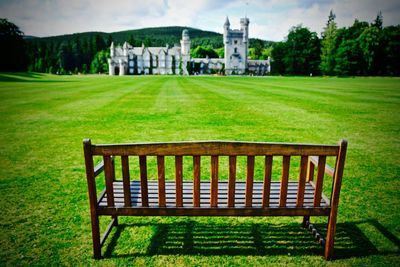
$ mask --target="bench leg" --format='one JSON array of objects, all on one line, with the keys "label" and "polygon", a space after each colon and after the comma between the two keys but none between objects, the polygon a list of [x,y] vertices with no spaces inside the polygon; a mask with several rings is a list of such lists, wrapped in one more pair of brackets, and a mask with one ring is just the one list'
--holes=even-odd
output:
[{"label": "bench leg", "polygon": [[306,228],[308,227],[307,223],[308,224],[310,220],[310,216],[304,216],[303,219],[302,225],[305,229]]},{"label": "bench leg", "polygon": [[333,256],[334,248],[334,241],[336,230],[336,215],[333,215],[333,217],[331,213],[331,216],[329,216],[328,223],[327,235],[326,239],[325,250],[325,258],[326,260],[330,260]]},{"label": "bench leg", "polygon": [[112,217],[113,220],[114,218],[114,222],[113,226],[118,226],[119,222],[118,224],[118,216],[114,215],[110,216]]},{"label": "bench leg", "polygon": [[97,259],[101,259],[101,250],[100,233],[99,220],[98,216],[92,216],[91,220],[92,226],[92,234],[93,248],[94,258]]}]

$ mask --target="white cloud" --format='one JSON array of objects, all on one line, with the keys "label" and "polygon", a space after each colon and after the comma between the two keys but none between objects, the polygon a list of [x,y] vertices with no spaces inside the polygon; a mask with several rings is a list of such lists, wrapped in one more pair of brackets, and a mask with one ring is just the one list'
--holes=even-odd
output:
[{"label": "white cloud", "polygon": [[180,25],[221,32],[226,15],[228,14],[233,28],[239,27],[239,19],[247,13],[250,20],[250,36],[270,40],[282,40],[287,34],[290,28],[301,23],[312,30],[320,33],[326,22],[330,10],[333,9],[337,16],[336,20],[339,26],[350,26],[356,18],[370,22],[374,20],[378,11],[383,11],[384,25],[400,24],[400,2],[396,0],[377,1],[373,0],[235,0],[149,0],[142,1],[136,0],[120,0],[116,1],[102,0],[0,0],[0,17],[6,17],[18,25],[27,35],[45,36],[88,31],[103,31],[108,32],[147,27]]}]

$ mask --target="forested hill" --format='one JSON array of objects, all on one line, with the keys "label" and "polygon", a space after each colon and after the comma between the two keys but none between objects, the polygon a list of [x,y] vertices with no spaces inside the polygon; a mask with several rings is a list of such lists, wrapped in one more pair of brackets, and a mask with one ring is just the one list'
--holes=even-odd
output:
[{"label": "forested hill", "polygon": [[79,39],[81,42],[90,41],[97,37],[101,37],[108,46],[112,41],[116,44],[121,44],[127,42],[134,46],[141,46],[143,42],[147,46],[161,46],[179,44],[183,30],[188,28],[192,42],[192,46],[196,47],[198,45],[205,45],[214,48],[223,46],[222,39],[222,35],[218,33],[209,31],[205,31],[198,29],[187,27],[174,26],[170,27],[160,27],[139,29],[108,33],[104,32],[87,32],[48,37],[36,38],[30,38],[26,40],[29,42],[38,43],[42,42],[49,43],[54,43],[58,44],[63,43],[72,43]]},{"label": "forested hill", "polygon": [[[79,38],[80,41],[91,40],[97,36],[100,36],[108,44],[111,40],[118,44],[122,44],[126,41],[132,45],[137,46],[141,46],[143,42],[147,46],[161,46],[179,44],[183,30],[188,28],[193,48],[197,47],[198,45],[205,46],[212,48],[218,48],[223,47],[223,40],[222,34],[210,31],[206,31],[199,29],[189,27],[173,26],[168,27],[159,27],[138,29],[115,32],[110,33],[102,32],[87,32],[48,37],[32,37],[26,38],[28,42],[42,42],[65,43],[72,42]],[[261,40],[265,45],[269,46],[272,42]],[[250,47],[254,41],[259,40],[259,39],[250,38]]]},{"label": "forested hill", "polygon": [[[27,45],[27,54],[28,70],[31,71],[57,73],[61,74],[68,73],[100,73],[106,73],[108,69],[109,48],[112,42],[122,45],[125,42],[137,47],[143,44],[147,47],[157,47],[169,45],[180,44],[183,29],[188,29],[191,40],[192,56],[197,57],[223,57],[223,38],[222,34],[210,31],[205,31],[195,28],[174,26],[172,27],[161,27],[130,30],[110,33],[100,32],[88,32],[40,38],[31,36],[25,38]],[[250,47],[254,46],[259,48],[259,54],[261,54],[263,48],[271,45],[271,42],[258,39],[250,39]]]}]

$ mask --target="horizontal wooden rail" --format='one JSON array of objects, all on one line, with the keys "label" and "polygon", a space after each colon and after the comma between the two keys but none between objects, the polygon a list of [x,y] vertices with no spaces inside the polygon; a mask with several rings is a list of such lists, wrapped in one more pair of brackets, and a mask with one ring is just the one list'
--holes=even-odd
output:
[{"label": "horizontal wooden rail", "polygon": [[[326,164],[325,167],[325,174],[327,174],[332,177],[334,176],[335,169],[330,166]],[[312,163],[316,166],[318,166],[318,157],[316,156],[312,156],[309,158]]]},{"label": "horizontal wooden rail", "polygon": [[291,208],[287,207],[281,208],[224,208],[219,207],[213,208],[193,208],[189,209],[185,208],[150,208],[152,207],[147,208],[141,207],[133,209],[121,207],[122,208],[109,208],[106,207],[102,208],[98,208],[98,215],[118,215],[141,216],[218,216],[325,216],[329,215],[331,209],[329,207],[313,208],[303,208],[295,207]]},{"label": "horizontal wooden rail", "polygon": [[163,143],[146,143],[124,144],[108,144],[92,145],[92,155],[136,155],[157,156],[161,155],[166,156],[196,156],[209,156],[213,155],[226,156],[240,156],[273,155],[317,155],[334,156],[338,154],[339,149],[339,145],[324,145],[302,144],[269,143],[257,142],[214,141],[213,141],[200,141],[196,142],[185,142]]}]

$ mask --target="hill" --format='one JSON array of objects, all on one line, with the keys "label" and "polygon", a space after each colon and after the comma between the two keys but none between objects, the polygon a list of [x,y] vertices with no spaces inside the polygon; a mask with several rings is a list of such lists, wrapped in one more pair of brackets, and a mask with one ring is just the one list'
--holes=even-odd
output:
[{"label": "hill", "polygon": [[[24,37],[27,43],[28,71],[64,74],[69,73],[100,73],[98,72],[106,73],[108,68],[109,48],[111,43],[120,44],[127,42],[132,45],[137,47],[143,44],[147,47],[179,44],[183,30],[188,29],[192,41],[191,46],[194,49],[198,46],[215,49],[223,47],[223,36],[219,33],[188,27],[173,26],[169,27],[160,27],[139,29],[108,33],[104,32],[87,32],[48,37]],[[250,47],[266,47],[271,45],[271,42],[257,39],[250,39]]]},{"label": "hill", "polygon": [[[121,44],[127,41],[136,46],[140,46],[142,42],[149,46],[159,46],[178,44],[181,38],[182,31],[188,28],[193,48],[199,45],[207,46],[213,48],[219,48],[223,46],[222,34],[216,32],[203,30],[195,28],[178,26],[170,26],[168,27],[157,27],[137,29],[109,33],[103,32],[87,32],[70,34],[47,37],[34,37],[30,36],[26,41],[33,42],[43,42],[47,43],[51,42],[56,43],[67,43],[78,39],[82,41],[91,40],[97,36],[101,36],[104,41],[113,40],[116,44]],[[250,47],[254,42],[261,39],[250,38]],[[261,40],[267,47],[273,42],[269,41]]]}]

